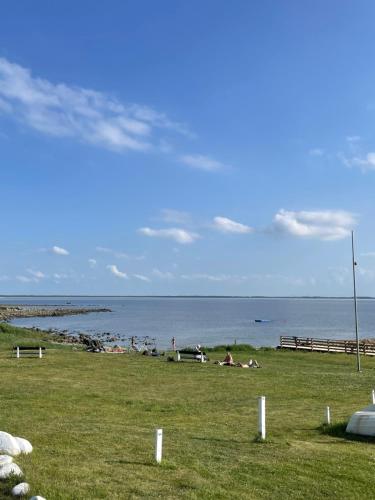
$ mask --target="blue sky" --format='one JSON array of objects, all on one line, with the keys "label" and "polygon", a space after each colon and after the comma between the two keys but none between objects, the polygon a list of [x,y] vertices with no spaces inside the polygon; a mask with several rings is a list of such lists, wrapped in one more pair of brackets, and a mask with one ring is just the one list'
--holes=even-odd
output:
[{"label": "blue sky", "polygon": [[358,265],[358,292],[362,295],[375,295],[374,181],[375,177],[375,84],[373,23],[375,4],[370,1],[234,1],[169,1],[47,2],[2,2],[2,29],[0,33],[0,157],[2,203],[0,261],[0,293],[120,294],[351,295],[350,230],[355,229]]}]

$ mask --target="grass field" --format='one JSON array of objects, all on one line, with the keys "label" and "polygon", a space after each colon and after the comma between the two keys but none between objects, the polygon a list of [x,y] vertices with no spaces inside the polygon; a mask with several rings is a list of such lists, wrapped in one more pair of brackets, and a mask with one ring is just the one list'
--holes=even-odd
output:
[{"label": "grass field", "polygon": [[[345,355],[267,351],[255,353],[263,368],[257,370],[223,367],[208,363],[168,363],[165,358],[150,358],[134,354],[92,354],[52,344],[43,359],[22,358],[18,360],[10,357],[10,348],[14,343],[38,342],[38,334],[4,325],[0,330],[0,429],[29,439],[34,447],[33,454],[16,458],[34,492],[49,499],[105,499],[150,498],[225,499],[374,498],[375,442],[346,439],[341,427],[353,412],[369,404],[371,390],[375,385],[375,359],[363,358],[363,373],[355,373],[355,357]],[[257,398],[260,394],[267,396],[267,442],[256,442],[257,422]],[[154,430],[157,426],[164,429],[163,464],[154,464]],[[326,405],[330,405],[334,426],[323,433],[321,427]],[[234,354],[235,360],[246,361],[255,354],[242,351]],[[222,358],[223,352],[210,352],[211,360]],[[2,484],[0,491],[4,498],[9,485]]]}]

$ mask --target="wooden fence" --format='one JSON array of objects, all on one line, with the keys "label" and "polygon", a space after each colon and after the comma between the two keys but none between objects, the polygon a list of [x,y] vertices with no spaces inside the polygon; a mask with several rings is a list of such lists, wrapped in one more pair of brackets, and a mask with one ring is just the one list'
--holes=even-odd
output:
[{"label": "wooden fence", "polygon": [[[337,340],[289,336],[280,336],[280,348],[299,350],[325,352],[334,352],[351,354],[355,354],[357,348],[355,340]],[[359,341],[359,347],[360,353],[366,355],[375,356],[375,342]]]}]

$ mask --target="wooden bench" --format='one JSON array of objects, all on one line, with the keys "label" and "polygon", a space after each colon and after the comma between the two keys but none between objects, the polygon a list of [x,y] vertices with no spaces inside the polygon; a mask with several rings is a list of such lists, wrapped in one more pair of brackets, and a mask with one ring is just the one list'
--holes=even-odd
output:
[{"label": "wooden bench", "polygon": [[202,363],[207,361],[207,357],[205,353],[203,352],[196,351],[192,350],[180,350],[182,351],[177,350],[176,352],[177,360],[178,362],[183,360],[184,359],[192,360],[202,362]]},{"label": "wooden bench", "polygon": [[46,349],[45,347],[37,346],[14,346],[12,350],[16,352],[16,358],[20,358],[21,351],[30,354],[37,354],[39,358],[42,358],[43,354],[42,354]]}]

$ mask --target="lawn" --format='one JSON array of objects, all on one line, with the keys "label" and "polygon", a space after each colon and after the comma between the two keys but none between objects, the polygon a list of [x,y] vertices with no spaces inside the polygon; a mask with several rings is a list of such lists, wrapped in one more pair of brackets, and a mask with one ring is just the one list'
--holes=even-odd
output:
[{"label": "lawn", "polygon": [[[350,355],[284,352],[269,350],[257,352],[256,356],[263,369],[243,369],[188,362],[180,363],[167,362],[165,358],[151,358],[135,354],[93,354],[46,342],[47,336],[42,334],[48,353],[42,358],[10,358],[10,347],[17,342],[40,342],[35,332],[5,326],[0,329],[0,371],[1,375],[0,429],[29,439],[34,447],[33,454],[16,458],[34,492],[50,500],[69,499],[185,498],[189,499],[238,498],[248,499],[351,498],[374,498],[375,442],[346,439],[343,433],[337,431],[353,412],[369,404],[371,391],[375,384],[375,359],[363,358],[363,373],[355,372],[355,357]],[[257,398],[260,394],[267,397],[267,440],[263,443],[257,442]],[[163,462],[160,466],[154,463],[154,431],[158,426],[164,430]],[[322,432],[321,426],[326,405],[331,406],[332,432]],[[235,360],[246,361],[255,353],[242,351],[234,354]],[[223,352],[210,352],[210,360],[222,358]],[[5,498],[7,484],[0,491]]]}]

